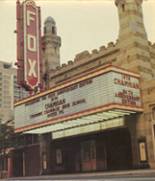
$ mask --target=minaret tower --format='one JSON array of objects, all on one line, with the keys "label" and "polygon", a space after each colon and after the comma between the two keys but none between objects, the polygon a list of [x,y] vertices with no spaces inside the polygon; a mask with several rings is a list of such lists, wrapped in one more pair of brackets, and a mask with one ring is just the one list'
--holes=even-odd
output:
[{"label": "minaret tower", "polygon": [[47,17],[47,18],[44,23],[44,35],[42,40],[43,50],[43,71],[45,83],[47,86],[49,83],[50,72],[51,73],[53,72],[51,71],[56,69],[56,67],[60,66],[60,53],[61,39],[57,34],[56,22],[55,21],[52,17]]},{"label": "minaret tower", "polygon": [[153,76],[151,66],[149,50],[149,46],[147,36],[144,25],[143,19],[142,4],[143,0],[115,0],[115,3],[118,9],[119,21],[119,34],[118,45],[120,49],[120,56],[118,56],[117,64],[121,66],[128,69],[133,70],[141,74],[142,78],[147,79],[147,80],[152,78]]}]

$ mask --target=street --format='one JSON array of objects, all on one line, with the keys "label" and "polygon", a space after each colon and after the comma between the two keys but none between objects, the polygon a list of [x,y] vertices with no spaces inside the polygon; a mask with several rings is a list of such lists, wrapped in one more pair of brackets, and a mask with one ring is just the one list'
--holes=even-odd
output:
[{"label": "street", "polygon": [[28,180],[39,180],[54,180],[52,181],[61,180],[91,180],[96,181],[94,180],[111,181],[155,181],[155,170],[133,170],[131,171],[123,171],[107,172],[89,173],[68,174],[46,175],[42,176],[26,177],[22,177],[6,179],[7,180],[11,181]]},{"label": "street", "polygon": [[91,180],[96,181],[96,180],[109,181],[155,181],[155,177],[130,177],[132,178],[126,177],[111,177],[113,178],[108,177],[106,178],[101,176],[99,177],[67,177],[63,178],[58,176],[59,177],[48,177],[41,179],[43,178],[35,178],[23,179],[25,178],[21,179],[22,178],[18,179],[8,179],[13,181],[26,180],[32,181],[36,180],[40,181],[45,180],[51,180],[55,181],[60,180],[78,180],[83,181],[81,180],[87,181]]}]

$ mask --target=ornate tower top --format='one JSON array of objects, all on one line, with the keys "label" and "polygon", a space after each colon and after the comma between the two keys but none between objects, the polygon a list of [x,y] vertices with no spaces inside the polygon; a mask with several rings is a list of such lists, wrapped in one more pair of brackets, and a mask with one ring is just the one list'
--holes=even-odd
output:
[{"label": "ornate tower top", "polygon": [[143,18],[142,4],[143,0],[115,0],[115,4],[116,4],[118,10],[119,22],[119,45],[121,53],[121,55],[118,59],[119,63],[119,65],[124,67],[135,71],[141,74],[141,76],[145,79],[151,79],[153,75],[151,67],[148,43],[147,35],[145,29],[144,25]]},{"label": "ornate tower top", "polygon": [[[140,34],[144,37],[147,38],[144,25],[143,18],[143,14],[141,5],[143,1],[144,0],[115,0],[115,3],[118,9],[119,21],[120,26],[119,28],[120,30],[119,35],[119,39],[120,39],[126,35],[124,34],[129,35],[130,33],[130,36],[136,34],[134,33],[138,33]],[[127,35],[126,37],[128,37]]]},{"label": "ornate tower top", "polygon": [[45,87],[49,87],[50,77],[50,75],[55,68],[56,70],[56,67],[60,66],[60,52],[61,40],[60,36],[57,35],[57,29],[55,20],[50,16],[48,17],[47,17],[44,23],[44,35],[43,39],[44,49],[43,53],[44,61],[44,71],[43,71],[45,83]]},{"label": "ornate tower top", "polygon": [[46,24],[51,23],[55,25],[56,23],[54,19],[50,16],[48,17],[47,17],[44,23]]},{"label": "ornate tower top", "polygon": [[119,5],[117,4],[125,4],[125,0],[115,0],[116,7],[117,6]]},{"label": "ornate tower top", "polygon": [[115,3],[117,7],[119,4],[122,5],[126,3],[127,2],[132,2],[133,1],[140,5],[141,3],[142,5],[143,0],[115,0]]},{"label": "ornate tower top", "polygon": [[50,33],[54,35],[57,35],[56,23],[54,19],[50,16],[48,17],[47,17],[44,23],[44,32],[45,34],[48,33],[46,34]]}]

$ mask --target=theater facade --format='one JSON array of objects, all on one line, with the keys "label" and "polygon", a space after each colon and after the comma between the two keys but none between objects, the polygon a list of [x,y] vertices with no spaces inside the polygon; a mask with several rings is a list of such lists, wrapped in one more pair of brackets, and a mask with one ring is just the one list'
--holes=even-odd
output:
[{"label": "theater facade", "polygon": [[[119,23],[119,35],[116,43],[111,42],[106,46],[102,46],[90,52],[86,50],[76,55],[74,60],[62,65],[48,71],[48,78],[44,84],[48,85],[46,90],[15,103],[15,130],[17,137],[17,144],[12,148],[8,148],[8,176],[27,176],[58,173],[69,173],[99,171],[148,168],[155,168],[155,45],[148,41],[143,21],[142,4],[143,0],[115,0],[115,4],[118,11]],[[49,51],[53,52],[52,45],[52,36],[48,36],[44,38],[43,56],[42,66],[48,68],[50,63],[45,61],[46,59],[50,60]],[[48,18],[46,24],[50,32],[51,23],[55,25],[53,18]],[[61,39],[57,37],[59,48]]]},{"label": "theater facade", "polygon": [[[83,76],[79,76],[63,83],[53,87],[49,90],[30,97],[15,103],[15,132],[25,135],[25,139],[32,140],[25,145],[22,145],[11,151],[12,173],[15,176],[24,176],[57,173],[70,173],[92,171],[124,169],[133,168],[133,159],[134,147],[133,138],[135,133],[134,128],[136,123],[136,119],[143,110],[142,98],[140,88],[140,75],[108,64],[91,71],[86,72]],[[139,156],[142,163],[146,162],[145,140],[139,140]]]}]

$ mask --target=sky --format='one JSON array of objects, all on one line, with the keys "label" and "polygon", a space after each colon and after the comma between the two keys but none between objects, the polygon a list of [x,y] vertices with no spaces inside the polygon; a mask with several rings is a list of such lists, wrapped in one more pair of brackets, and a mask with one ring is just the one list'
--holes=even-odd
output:
[{"label": "sky", "polygon": [[[65,63],[70,60],[74,60],[75,55],[87,49],[90,53],[94,49],[99,49],[100,46],[106,45],[111,41],[115,42],[118,37],[119,24],[118,19],[117,9],[114,3],[114,0],[55,0],[57,1],[49,0],[36,0],[36,4],[41,7],[41,14],[42,28],[46,17],[51,16],[55,19],[57,27],[58,33],[62,40],[62,45],[60,51],[61,63]],[[16,34],[13,32],[16,28],[16,0],[0,0],[0,56],[0,60],[13,63],[16,62]],[[152,42],[155,42],[155,0],[144,0],[143,7],[144,21],[149,40]]]}]

